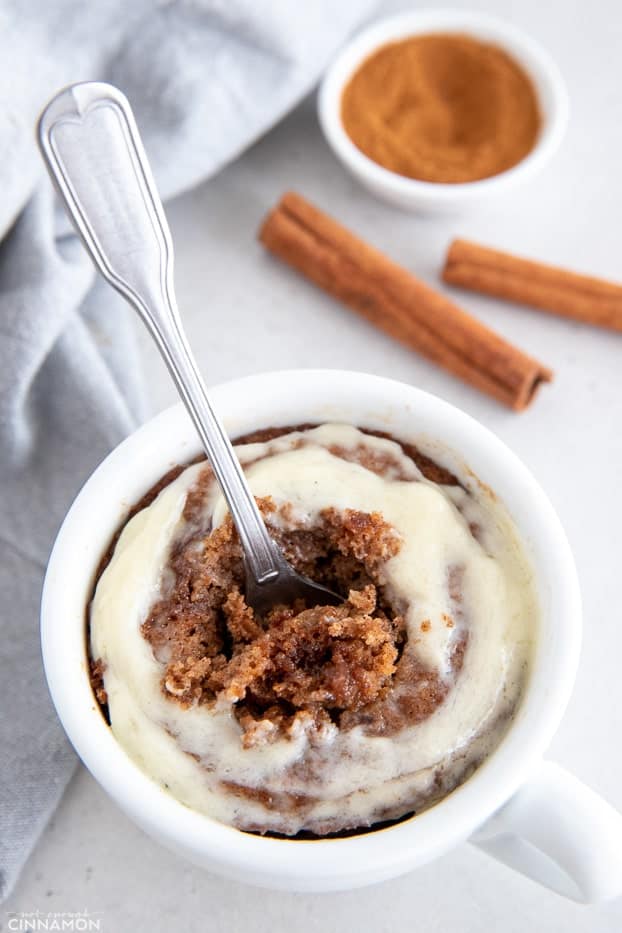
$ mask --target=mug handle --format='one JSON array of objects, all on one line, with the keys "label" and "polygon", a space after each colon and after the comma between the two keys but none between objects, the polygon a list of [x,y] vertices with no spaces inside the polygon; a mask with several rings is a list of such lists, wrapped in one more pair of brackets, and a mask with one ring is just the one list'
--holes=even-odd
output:
[{"label": "mug handle", "polygon": [[499,809],[469,840],[480,849],[531,879],[572,900],[582,903],[595,903],[611,899],[622,894],[622,815],[597,794],[563,768],[551,762],[542,762],[531,777],[504,806]]}]

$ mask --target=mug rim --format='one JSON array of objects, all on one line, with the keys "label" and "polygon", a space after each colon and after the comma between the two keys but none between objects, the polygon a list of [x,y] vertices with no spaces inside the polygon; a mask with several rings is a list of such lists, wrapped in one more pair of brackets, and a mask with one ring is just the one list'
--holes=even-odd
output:
[{"label": "mug rim", "polygon": [[[146,464],[161,477],[173,464],[189,462],[201,447],[181,402],[158,414],[119,444],[90,476],[72,504],[59,531],[46,571],[41,608],[41,635],[45,673],[56,710],[68,736],[85,765],[108,794],[142,827],[175,850],[226,875],[272,886],[336,889],[388,878],[432,859],[467,838],[515,793],[544,754],[559,724],[573,687],[580,649],[581,609],[579,586],[570,546],[551,503],[525,465],[499,438],[470,416],[434,395],[399,382],[371,375],[337,370],[287,370],[253,375],[221,384],[209,391],[232,436],[243,434],[234,423],[252,422],[256,428],[302,421],[279,413],[293,408],[300,410],[305,392],[319,422],[347,406],[373,405],[390,420],[398,410],[413,426],[413,438],[419,425],[427,423],[440,444],[462,456],[466,445],[508,478],[510,494],[528,506],[542,538],[530,543],[541,551],[548,568],[538,584],[540,601],[546,598],[550,619],[538,640],[537,657],[516,717],[504,738],[473,775],[441,801],[419,815],[383,829],[364,831],[352,837],[311,840],[281,839],[251,835],[190,809],[165,791],[129,758],[103,717],[90,686],[85,627],[86,607],[96,568],[113,535],[93,541],[84,537],[85,524],[99,514],[105,526],[118,528],[125,512],[141,497],[130,490],[147,491],[152,483],[141,479]],[[261,409],[275,411],[273,418],[248,413],[248,397]],[[465,462],[471,467],[474,456],[465,455]],[[362,416],[357,423],[373,428]],[[69,581],[64,568],[72,567]]]}]

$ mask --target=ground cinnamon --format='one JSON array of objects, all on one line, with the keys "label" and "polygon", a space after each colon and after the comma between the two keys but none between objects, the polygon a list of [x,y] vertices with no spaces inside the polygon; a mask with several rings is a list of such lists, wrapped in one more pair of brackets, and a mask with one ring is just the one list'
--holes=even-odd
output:
[{"label": "ground cinnamon", "polygon": [[579,274],[560,268],[529,260],[463,240],[456,240],[450,245],[443,272],[443,279],[448,283],[542,309],[563,316],[622,332],[622,286],[600,279]]},{"label": "ground cinnamon", "polygon": [[499,47],[462,34],[431,34],[415,36],[381,47],[359,67],[343,92],[341,114],[345,130],[357,147],[372,160],[397,174],[432,182],[455,183],[474,181],[495,175],[512,167],[527,155],[535,144],[541,123],[536,93],[529,77],[518,63]]},{"label": "ground cinnamon", "polygon": [[384,331],[422,354],[450,372],[516,410],[522,410],[530,403],[540,385],[553,379],[551,371],[509,343],[377,250],[363,241],[298,195],[290,192],[285,195],[264,222],[259,233],[260,241],[272,252]]}]

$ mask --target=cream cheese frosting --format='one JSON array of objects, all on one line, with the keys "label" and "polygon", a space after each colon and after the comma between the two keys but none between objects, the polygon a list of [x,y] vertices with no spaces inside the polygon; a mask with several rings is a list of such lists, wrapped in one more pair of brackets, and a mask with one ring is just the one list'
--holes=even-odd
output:
[{"label": "cream cheese frosting", "polygon": [[[302,829],[323,831],[326,826],[367,826],[382,818],[424,808],[460,782],[500,741],[521,696],[537,631],[538,609],[531,565],[505,507],[474,480],[455,486],[441,486],[426,479],[397,442],[365,433],[347,425],[329,424],[236,448],[255,497],[270,496],[278,507],[273,520],[283,528],[314,528],[323,510],[379,512],[400,538],[401,548],[382,567],[382,586],[404,617],[409,649],[423,666],[448,681],[446,698],[426,719],[390,735],[369,735],[361,724],[346,730],[332,723],[312,735],[302,716],[293,732],[275,741],[244,748],[231,699],[182,708],[162,690],[162,666],[140,628],[166,585],[171,548],[188,531],[183,513],[187,497],[206,467],[200,463],[187,468],[126,524],[96,588],[90,612],[90,655],[102,662],[111,727],[117,739],[138,766],[185,805],[229,824],[292,834]],[[228,511],[215,483],[206,492],[201,522],[205,530],[220,526]],[[451,614],[468,636],[461,670],[454,676],[449,660],[457,632],[444,622]],[[346,455],[362,448],[388,462],[381,476]],[[459,614],[448,583],[448,570],[461,567],[461,608]],[[299,808],[279,808],[278,801],[283,794],[311,801]],[[232,784],[260,792],[244,796],[230,790]]]}]

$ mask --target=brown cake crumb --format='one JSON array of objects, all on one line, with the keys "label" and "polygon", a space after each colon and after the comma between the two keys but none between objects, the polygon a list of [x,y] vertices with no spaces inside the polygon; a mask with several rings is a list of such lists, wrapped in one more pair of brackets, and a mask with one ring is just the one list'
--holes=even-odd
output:
[{"label": "brown cake crumb", "polygon": [[[317,528],[285,532],[275,526],[270,529],[296,567],[344,593],[345,603],[335,607],[276,606],[261,620],[246,603],[243,594],[244,574],[240,544],[230,516],[212,533],[191,535],[171,557],[174,582],[171,592],[154,606],[141,630],[165,667],[161,686],[167,696],[184,706],[221,700],[234,704],[246,746],[271,740],[299,726],[321,730],[346,711],[356,711],[382,698],[393,675],[405,637],[403,619],[391,609],[378,591],[377,569],[398,551],[401,542],[395,531],[377,514],[326,509]],[[275,511],[274,503],[268,498],[259,502],[268,524]]]},{"label": "brown cake crumb", "polygon": [[[266,618],[266,630],[255,642],[243,648],[215,679],[222,680],[223,689],[230,699],[243,699],[247,693],[267,708],[283,700],[297,708],[356,709],[376,698],[395,669],[397,655],[395,626],[385,617],[373,617],[377,595],[373,586],[369,586],[362,592],[353,590],[343,605],[307,609],[299,606],[276,608]],[[230,671],[235,666],[235,675]]]},{"label": "brown cake crumb", "polygon": [[101,706],[106,706],[108,698],[104,685],[103,677],[105,670],[105,664],[102,659],[89,660],[90,677],[92,688],[98,701]]}]

